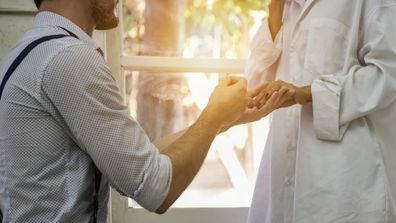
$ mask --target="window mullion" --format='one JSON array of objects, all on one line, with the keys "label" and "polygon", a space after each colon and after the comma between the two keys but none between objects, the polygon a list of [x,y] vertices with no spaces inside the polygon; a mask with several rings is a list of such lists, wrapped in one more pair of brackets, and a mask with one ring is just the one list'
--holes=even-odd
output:
[{"label": "window mullion", "polygon": [[244,72],[246,61],[239,59],[224,59],[202,58],[188,58],[166,57],[142,56],[134,56],[132,57],[121,57],[121,65],[125,70],[136,71],[159,72],[163,73],[172,72],[178,72],[182,73],[191,72],[214,73],[240,74]]}]

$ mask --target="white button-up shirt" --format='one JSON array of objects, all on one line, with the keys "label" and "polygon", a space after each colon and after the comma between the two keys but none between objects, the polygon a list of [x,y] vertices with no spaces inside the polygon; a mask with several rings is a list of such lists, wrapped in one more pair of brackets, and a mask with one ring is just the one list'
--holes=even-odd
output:
[{"label": "white button-up shirt", "polygon": [[154,211],[162,204],[169,190],[172,174],[171,160],[166,156],[161,154],[151,143],[137,122],[132,119],[114,80],[103,58],[97,51],[98,47],[93,40],[76,25],[62,16],[48,12],[41,12],[36,16],[35,26],[19,42],[9,55],[3,61],[0,68],[0,81],[11,64],[24,48],[33,41],[42,37],[57,34],[68,34],[62,27],[75,34],[78,38],[68,37],[45,42],[35,48],[19,66],[7,83],[0,102],[0,207],[4,216],[3,222],[10,223],[14,222],[35,223],[49,222],[80,223],[91,222],[94,211],[93,199],[94,187],[94,162],[103,175],[99,194],[99,203],[98,222],[106,222],[109,183],[120,192],[134,199],[148,210]]},{"label": "white button-up shirt", "polygon": [[299,1],[287,3],[291,7],[286,7],[282,29],[273,43],[266,21],[261,28],[253,41],[252,54],[246,72],[252,86],[278,79],[301,86],[312,85],[313,103],[308,105],[297,105],[275,111],[271,119],[271,128],[261,164],[248,221],[254,223],[392,223],[396,222],[394,211],[396,207],[396,43],[396,0],[307,0],[304,5]]}]

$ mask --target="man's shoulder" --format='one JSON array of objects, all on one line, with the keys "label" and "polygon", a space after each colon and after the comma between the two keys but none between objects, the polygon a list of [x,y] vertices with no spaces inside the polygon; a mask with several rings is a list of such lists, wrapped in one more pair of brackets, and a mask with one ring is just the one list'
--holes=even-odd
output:
[{"label": "man's shoulder", "polygon": [[56,59],[58,56],[67,62],[68,59],[74,62],[75,63],[76,62],[80,63],[87,64],[94,62],[104,62],[103,58],[98,50],[88,44],[78,40],[76,40],[72,42],[62,43],[60,45],[59,50],[53,59]]},{"label": "man's shoulder", "polygon": [[75,37],[70,35],[59,39],[54,40],[51,46],[53,51],[49,56],[49,60],[47,64],[47,68],[56,64],[57,67],[68,70],[69,68],[76,67],[87,67],[90,65],[98,65],[105,64],[103,57],[98,50],[91,44],[81,40]]},{"label": "man's shoulder", "polygon": [[[90,43],[86,41],[81,39],[72,33],[66,30],[61,30],[61,28],[55,27],[43,27],[42,30],[38,29],[32,29],[32,35],[26,35],[30,39],[26,39],[27,42],[31,42],[42,38],[47,39],[43,43],[36,47],[40,48],[44,58],[48,58],[47,64],[50,64],[50,61],[57,57],[64,57],[64,59],[71,57],[80,59],[85,62],[87,57],[92,56],[98,54],[97,49]],[[55,38],[50,38],[54,36]]]},{"label": "man's shoulder", "polygon": [[67,83],[72,84],[78,83],[82,85],[91,81],[93,77],[107,69],[106,62],[99,52],[92,45],[79,41],[81,42],[67,43],[60,43],[61,46],[59,51],[48,60],[43,72],[42,81],[46,83],[51,83],[57,85]]}]

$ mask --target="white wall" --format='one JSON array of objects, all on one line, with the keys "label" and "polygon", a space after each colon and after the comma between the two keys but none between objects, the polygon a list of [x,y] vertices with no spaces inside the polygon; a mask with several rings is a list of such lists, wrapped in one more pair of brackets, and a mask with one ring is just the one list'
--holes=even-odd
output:
[{"label": "white wall", "polygon": [[35,8],[33,0],[0,0],[0,61],[14,45],[19,38],[32,26],[34,19],[35,12]]},{"label": "white wall", "polygon": [[[37,12],[36,7],[33,0],[0,0],[0,61],[10,50],[20,38],[24,33],[32,27],[34,22],[34,18]],[[104,32],[95,32],[94,37],[95,41],[99,44],[104,51],[106,50],[105,44],[106,40]]]}]

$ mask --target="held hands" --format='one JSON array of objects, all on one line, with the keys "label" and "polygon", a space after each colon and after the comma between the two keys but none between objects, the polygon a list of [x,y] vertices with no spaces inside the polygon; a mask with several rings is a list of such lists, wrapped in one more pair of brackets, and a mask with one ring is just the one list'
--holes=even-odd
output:
[{"label": "held hands", "polygon": [[261,86],[250,92],[247,92],[247,83],[246,79],[237,77],[228,77],[217,86],[209,99],[209,103],[204,112],[208,121],[212,124],[216,125],[222,132],[233,126],[256,121],[269,114],[273,111],[279,108],[286,107],[296,104],[305,104],[312,101],[311,90],[311,86],[299,87],[279,80]]},{"label": "held hands", "polygon": [[312,99],[310,86],[302,87],[297,87],[291,84],[281,81],[275,81],[268,84],[263,85],[248,93],[248,95],[251,99],[247,109],[245,111],[238,119],[222,129],[223,132],[227,130],[231,127],[237,125],[257,121],[271,113],[273,111],[279,108],[286,107],[296,104],[304,104],[309,103]]},{"label": "held hands", "polygon": [[[254,98],[253,105],[260,109],[264,106],[268,106],[267,103],[274,94],[278,93],[278,97],[282,98],[278,100],[283,104],[276,104],[280,107],[273,108],[275,109],[283,107],[287,107],[296,104],[304,104],[308,103],[312,101],[311,88],[310,86],[298,87],[280,80],[278,80],[262,86],[251,93]],[[286,91],[282,96],[279,96],[279,93],[283,92]]]},{"label": "held hands", "polygon": [[285,105],[293,96],[293,92],[286,88],[282,87],[271,95],[269,96],[268,100],[266,100],[264,104],[259,107],[255,105],[254,98],[260,95],[267,85],[266,85],[249,92],[248,94],[251,100],[248,106],[243,114],[235,121],[222,129],[223,132],[227,130],[231,127],[236,125],[248,123],[252,122],[257,121],[271,113],[273,111]]},{"label": "held hands", "polygon": [[238,119],[245,111],[248,105],[252,103],[252,99],[248,97],[247,90],[247,83],[246,79],[237,77],[228,77],[221,82],[215,89],[210,97],[208,105],[205,109],[204,112],[211,123],[217,125],[220,129]]}]

